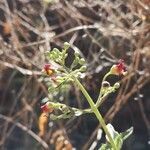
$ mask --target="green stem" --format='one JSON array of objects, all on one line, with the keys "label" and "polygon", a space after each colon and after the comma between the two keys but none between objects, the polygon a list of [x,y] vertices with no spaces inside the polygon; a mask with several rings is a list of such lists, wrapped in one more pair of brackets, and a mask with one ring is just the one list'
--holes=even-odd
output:
[{"label": "green stem", "polygon": [[102,94],[101,89],[102,91],[102,85],[103,83],[110,74],[110,72],[108,72],[103,78],[101,85],[101,86],[98,98],[96,104],[97,107],[99,107],[101,103],[102,104],[101,100]]},{"label": "green stem", "polygon": [[116,146],[113,139],[110,134],[107,128],[104,120],[98,109],[90,96],[83,86],[77,78],[73,76],[73,78],[75,82],[78,86],[86,98],[88,102],[89,103],[92,110],[96,116],[105,132],[108,137],[109,140],[111,145],[112,145],[113,149],[116,150],[117,150]]},{"label": "green stem", "polygon": [[110,93],[108,93],[104,94],[104,95],[100,97],[96,103],[96,106],[98,109],[101,105],[106,99],[109,94]]}]

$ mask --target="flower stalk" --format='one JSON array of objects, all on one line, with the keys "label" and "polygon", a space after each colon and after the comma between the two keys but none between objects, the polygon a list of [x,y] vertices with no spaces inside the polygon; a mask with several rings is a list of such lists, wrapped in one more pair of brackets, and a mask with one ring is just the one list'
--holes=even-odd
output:
[{"label": "flower stalk", "polygon": [[75,82],[78,86],[86,98],[93,112],[99,121],[110,142],[110,143],[112,146],[114,150],[117,150],[116,146],[113,139],[110,134],[106,126],[106,124],[102,116],[99,111],[94,102],[86,90],[77,78],[73,76],[73,78]]},{"label": "flower stalk", "polygon": [[98,107],[102,104],[102,100],[104,100],[104,98],[102,98],[102,85],[103,83],[110,74],[110,72],[109,72],[106,74],[105,75],[103,78],[101,86],[99,93],[98,100],[97,98],[96,106]]}]

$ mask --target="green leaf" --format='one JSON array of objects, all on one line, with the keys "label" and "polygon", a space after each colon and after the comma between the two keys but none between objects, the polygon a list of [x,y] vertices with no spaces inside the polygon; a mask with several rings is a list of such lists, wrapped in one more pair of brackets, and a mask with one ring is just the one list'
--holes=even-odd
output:
[{"label": "green leaf", "polygon": [[111,145],[108,143],[104,144],[103,143],[99,149],[100,150],[112,150]]},{"label": "green leaf", "polygon": [[[116,132],[114,128],[110,123],[109,125],[108,123],[107,128],[110,134],[113,139],[115,144],[118,149],[119,150],[120,150],[123,144],[123,141],[129,137],[132,133],[133,131],[133,127],[130,128],[124,132],[120,133],[117,132],[117,130]],[[110,143],[109,142],[109,140],[106,134],[106,138],[108,142],[109,143],[107,143],[104,145],[101,146],[103,147],[99,150],[105,150],[106,147],[106,150],[112,149]]]},{"label": "green leaf", "polygon": [[[112,138],[115,139],[119,134],[117,131],[116,132],[114,128],[111,124],[107,124],[107,128]],[[109,143],[109,140],[106,134],[106,138]]]},{"label": "green leaf", "polygon": [[125,140],[133,133],[133,127],[130,128],[126,130],[126,131],[121,133],[122,139]]}]

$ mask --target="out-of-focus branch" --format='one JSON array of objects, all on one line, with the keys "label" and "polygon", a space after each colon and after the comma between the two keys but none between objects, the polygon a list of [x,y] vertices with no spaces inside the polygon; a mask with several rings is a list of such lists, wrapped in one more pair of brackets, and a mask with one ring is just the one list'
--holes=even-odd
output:
[{"label": "out-of-focus branch", "polygon": [[13,124],[19,128],[24,131],[32,137],[43,146],[44,149],[48,150],[49,148],[46,142],[43,140],[36,134],[31,130],[29,129],[25,126],[18,122],[16,122],[9,117],[8,117],[4,115],[0,114],[0,119],[2,119],[8,122]]},{"label": "out-of-focus branch", "polygon": [[18,70],[18,71],[24,75],[40,75],[43,74],[39,71],[34,71],[22,68],[14,64],[11,64],[7,62],[0,61],[0,64],[4,66],[9,68]]}]

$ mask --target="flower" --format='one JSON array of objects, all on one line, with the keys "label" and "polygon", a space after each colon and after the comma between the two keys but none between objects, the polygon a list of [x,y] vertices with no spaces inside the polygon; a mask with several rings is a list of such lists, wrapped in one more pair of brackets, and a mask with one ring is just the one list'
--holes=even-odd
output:
[{"label": "flower", "polygon": [[110,70],[110,74],[117,75],[126,75],[127,73],[126,68],[124,62],[124,60],[120,59],[118,63],[118,64],[112,66]]},{"label": "flower", "polygon": [[49,109],[46,104],[42,105],[41,108],[42,112],[49,112]]},{"label": "flower", "polygon": [[54,69],[52,69],[51,64],[45,64],[44,67],[44,72],[48,75],[50,76],[54,74]]},{"label": "flower", "polygon": [[49,113],[53,112],[54,109],[52,107],[49,102],[46,102],[45,104],[41,106],[41,108],[42,112]]}]

